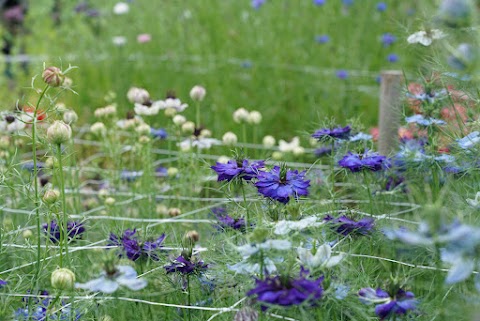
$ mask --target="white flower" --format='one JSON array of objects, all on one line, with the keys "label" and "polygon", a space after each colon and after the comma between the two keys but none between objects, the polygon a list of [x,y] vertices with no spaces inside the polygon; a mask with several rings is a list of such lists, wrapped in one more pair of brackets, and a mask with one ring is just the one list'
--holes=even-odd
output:
[{"label": "white flower", "polygon": [[188,138],[181,142],[176,145],[179,146],[182,151],[187,151],[191,149],[189,148],[196,147],[199,149],[209,149],[214,145],[219,145],[220,141],[216,139],[210,138],[202,138],[194,139]]},{"label": "white flower", "polygon": [[196,85],[191,89],[190,94],[191,99],[195,101],[202,101],[204,98],[206,94],[206,90],[204,87]]},{"label": "white flower", "polygon": [[175,125],[179,126],[183,125],[186,121],[186,118],[182,115],[175,115],[172,120]]},{"label": "white flower", "polygon": [[432,41],[438,39],[440,39],[446,37],[446,34],[441,31],[442,30],[436,29],[431,29],[433,30],[426,31],[422,30],[414,33],[407,38],[407,42],[411,44],[419,43],[423,45],[423,46],[427,46],[431,45]]},{"label": "white flower", "polygon": [[300,262],[307,267],[312,269],[317,267],[321,267],[330,268],[336,265],[344,258],[344,254],[337,255],[332,257],[332,250],[330,244],[324,244],[317,248],[315,255],[312,254],[311,250],[303,248],[298,248],[297,251]]},{"label": "white flower", "polygon": [[269,257],[265,257],[262,264],[257,263],[259,262],[253,263],[247,261],[249,260],[243,260],[238,263],[231,265],[227,264],[228,269],[240,274],[248,274],[246,275],[258,274],[266,272],[266,273],[271,274],[277,271],[276,267],[273,261]]},{"label": "white flower", "polygon": [[85,283],[76,283],[75,287],[79,289],[83,289],[88,290],[94,292],[113,293],[121,286],[125,286],[131,290],[136,291],[142,289],[147,286],[147,281],[145,279],[137,278],[137,274],[134,268],[130,266],[116,266],[114,275],[109,275],[108,276],[106,272],[102,272],[100,277],[96,279],[89,281]]},{"label": "white flower", "polygon": [[262,116],[260,112],[254,110],[249,113],[248,119],[248,123],[253,124],[260,124],[262,119]]},{"label": "white flower", "polygon": [[294,137],[289,144],[288,142],[287,142],[283,140],[279,140],[279,151],[282,152],[292,152],[301,145],[298,137]]},{"label": "white flower", "polygon": [[123,2],[119,2],[117,3],[116,3],[113,9],[113,12],[118,15],[122,15],[128,13],[130,9],[129,5],[127,3]]},{"label": "white flower", "polygon": [[117,46],[124,46],[127,42],[127,41],[126,37],[120,36],[116,36],[112,38],[112,43]]},{"label": "white flower", "polygon": [[150,96],[147,90],[146,90],[142,88],[132,87],[128,90],[127,94],[127,98],[131,103],[135,103],[144,104],[150,101]]},{"label": "white flower", "polygon": [[476,199],[466,199],[466,202],[471,206],[476,208],[480,208],[480,192],[477,192],[475,198]]},{"label": "white flower", "polygon": [[26,123],[23,121],[19,120],[16,116],[8,114],[5,114],[0,117],[0,132],[9,132],[9,133],[18,131],[22,130],[26,127]]},{"label": "white flower", "polygon": [[317,222],[317,218],[315,216],[311,216],[298,221],[290,221],[282,220],[275,224],[275,228],[274,233],[278,235],[284,235],[289,233],[290,231],[295,230],[301,230],[305,229],[309,227],[317,227],[325,223],[323,222]]},{"label": "white flower", "polygon": [[233,114],[233,119],[236,123],[240,123],[248,121],[250,113],[244,108],[238,108]]},{"label": "white flower", "polygon": [[242,246],[237,247],[237,251],[244,257],[248,257],[256,253],[261,250],[268,250],[272,249],[279,250],[287,250],[291,248],[291,242],[287,240],[268,240],[264,242],[257,244],[246,244]]},{"label": "white flower", "polygon": [[274,137],[270,135],[268,135],[264,137],[262,141],[264,147],[268,148],[272,148],[275,145],[276,141]]},{"label": "white flower", "polygon": [[170,108],[175,109],[176,112],[182,112],[189,106],[186,104],[182,104],[182,102],[177,98],[167,98],[166,100],[162,101],[163,107],[162,105],[161,109],[168,109]]},{"label": "white flower", "polygon": [[144,116],[150,116],[157,115],[159,112],[161,108],[162,104],[157,102],[154,102],[151,106],[147,106],[142,104],[136,103],[135,102],[134,109],[134,110],[137,115]]},{"label": "white flower", "polygon": [[222,137],[223,144],[228,146],[235,145],[238,141],[238,139],[235,133],[228,131],[230,132],[226,132]]}]

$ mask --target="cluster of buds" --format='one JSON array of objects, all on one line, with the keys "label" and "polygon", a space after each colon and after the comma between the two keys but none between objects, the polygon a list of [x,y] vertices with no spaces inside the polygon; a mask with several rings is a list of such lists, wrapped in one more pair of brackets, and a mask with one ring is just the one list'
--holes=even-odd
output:
[{"label": "cluster of buds", "polygon": [[260,124],[262,120],[262,116],[260,112],[255,110],[249,112],[249,111],[242,107],[242,108],[237,109],[233,114],[233,120],[237,123],[247,123],[255,125]]},{"label": "cluster of buds", "polygon": [[116,115],[117,111],[116,105],[112,104],[101,108],[97,108],[94,113],[95,117],[100,118],[108,118]]},{"label": "cluster of buds", "polygon": [[127,99],[132,103],[136,103],[140,104],[145,105],[151,102],[150,97],[150,96],[147,90],[143,89],[144,88],[131,87],[127,93]]}]

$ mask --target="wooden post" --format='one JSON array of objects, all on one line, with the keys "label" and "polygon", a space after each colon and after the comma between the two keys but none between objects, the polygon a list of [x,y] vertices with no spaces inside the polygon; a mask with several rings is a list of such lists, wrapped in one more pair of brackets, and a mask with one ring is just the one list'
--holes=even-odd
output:
[{"label": "wooden post", "polygon": [[378,144],[380,154],[387,155],[396,149],[398,142],[398,131],[403,114],[401,105],[402,97],[403,75],[401,71],[393,70],[381,72],[380,100],[379,103],[379,137]]}]

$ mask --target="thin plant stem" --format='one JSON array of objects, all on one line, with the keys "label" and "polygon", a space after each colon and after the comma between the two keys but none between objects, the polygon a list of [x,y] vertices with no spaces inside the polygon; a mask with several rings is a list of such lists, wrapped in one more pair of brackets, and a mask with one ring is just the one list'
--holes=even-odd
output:
[{"label": "thin plant stem", "polygon": [[[63,169],[62,155],[61,144],[57,144],[57,153],[59,169],[59,177],[60,189],[62,208],[62,213],[60,225],[61,235],[61,241],[64,245],[65,251],[65,258],[68,262],[68,215],[66,209],[66,204],[65,185]],[[60,267],[63,267],[62,262],[63,264],[63,253],[64,252],[60,251]]]}]

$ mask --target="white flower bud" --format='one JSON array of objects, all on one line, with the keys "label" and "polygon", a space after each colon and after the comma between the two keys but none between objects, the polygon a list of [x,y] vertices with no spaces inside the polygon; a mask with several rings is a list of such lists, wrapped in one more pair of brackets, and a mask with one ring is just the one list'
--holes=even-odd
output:
[{"label": "white flower bud", "polygon": [[222,140],[225,145],[230,146],[235,144],[238,142],[238,138],[237,137],[233,132],[227,132],[222,136]]},{"label": "white flower bud", "polygon": [[276,151],[272,153],[272,159],[277,160],[281,160],[283,157],[283,153],[278,151]]},{"label": "white flower bud", "polygon": [[132,103],[144,104],[150,101],[150,96],[147,90],[143,89],[144,88],[131,87],[127,93],[127,99]]},{"label": "white flower bud", "polygon": [[55,121],[47,130],[47,139],[50,143],[55,144],[60,144],[65,143],[69,141],[72,135],[72,131],[70,126],[62,121]]},{"label": "white flower bud", "polygon": [[22,233],[22,237],[25,239],[29,239],[33,236],[33,232],[29,229],[25,230]]},{"label": "white flower bud", "polygon": [[208,129],[202,129],[200,133],[199,137],[204,138],[208,138],[212,136],[212,132]]},{"label": "white flower bud", "polygon": [[220,156],[217,160],[217,162],[223,164],[227,164],[230,159],[229,157],[225,156],[221,155],[223,156]]},{"label": "white flower bud", "polygon": [[260,112],[256,111],[251,111],[249,114],[248,119],[248,123],[256,125],[256,124],[260,124],[262,120],[262,116]]},{"label": "white flower bud", "polygon": [[73,84],[73,80],[71,78],[67,77],[65,77],[62,85],[65,87],[70,88],[71,88],[71,87]]},{"label": "white flower bud", "polygon": [[164,112],[165,116],[170,118],[176,115],[177,111],[175,108],[169,107],[167,108],[166,108]]},{"label": "white flower bud", "polygon": [[156,213],[159,215],[167,215],[169,213],[169,209],[163,204],[158,204],[156,207]]},{"label": "white flower bud", "polygon": [[248,121],[249,116],[249,112],[244,108],[238,108],[233,114],[233,119],[236,123],[240,123]]},{"label": "white flower bud", "polygon": [[50,189],[52,190],[47,190],[44,194],[42,199],[44,203],[49,204],[49,205],[53,204],[58,200],[60,196],[60,192],[58,190]]},{"label": "white flower bud", "polygon": [[63,121],[68,124],[72,124],[76,122],[78,119],[78,115],[72,110],[67,110],[63,115]]},{"label": "white flower bud", "polygon": [[178,172],[179,172],[178,168],[174,167],[169,167],[167,170],[167,174],[169,177],[173,177],[177,176]]},{"label": "white flower bud", "polygon": [[113,9],[114,14],[118,15],[122,15],[128,13],[130,9],[128,3],[123,2],[120,2],[116,3]]},{"label": "white flower bud", "polygon": [[271,147],[275,146],[276,141],[274,137],[270,135],[268,135],[264,137],[262,141],[264,147],[269,148],[273,148]]},{"label": "white flower bud", "polygon": [[75,281],[75,273],[70,270],[66,268],[59,268],[54,271],[51,276],[51,283],[53,287],[57,289],[64,290],[73,289],[73,288]]},{"label": "white flower bud", "polygon": [[300,146],[295,146],[297,147],[294,147],[292,151],[295,156],[299,156],[304,154],[305,153],[305,149],[304,148]]},{"label": "white flower bud", "polygon": [[150,142],[151,141],[150,137],[143,135],[139,137],[139,143],[142,144],[146,144]]},{"label": "white flower bud", "polygon": [[106,206],[110,206],[114,205],[116,201],[115,198],[111,197],[107,197],[104,202],[104,203]]},{"label": "white flower bud", "polygon": [[103,122],[97,122],[93,124],[92,124],[89,131],[98,136],[102,136],[106,135],[107,131],[107,129]]},{"label": "white flower bud", "polygon": [[190,94],[191,99],[195,101],[202,101],[204,98],[206,94],[206,90],[204,87],[196,85],[191,89]]},{"label": "white flower bud", "polygon": [[178,208],[169,208],[168,211],[168,215],[172,217],[175,217],[180,215],[181,214],[181,210]]},{"label": "white flower bud", "polygon": [[193,134],[195,130],[195,126],[194,122],[190,121],[188,121],[183,124],[182,123],[181,129],[183,133],[188,134]]},{"label": "white flower bud", "polygon": [[144,124],[141,124],[135,129],[138,134],[143,135],[149,135],[151,130],[150,126],[148,124],[142,123]]},{"label": "white flower bud", "polygon": [[186,121],[186,118],[182,115],[175,115],[173,118],[173,123],[178,126],[179,126],[183,125]]}]

